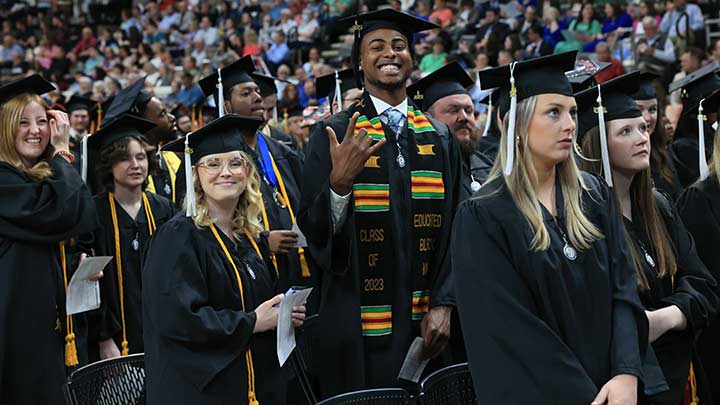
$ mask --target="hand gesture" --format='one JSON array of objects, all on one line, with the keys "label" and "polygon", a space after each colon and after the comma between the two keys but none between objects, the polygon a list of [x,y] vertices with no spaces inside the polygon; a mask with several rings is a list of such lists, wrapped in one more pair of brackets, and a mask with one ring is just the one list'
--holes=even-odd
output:
[{"label": "hand gesture", "polygon": [[68,115],[62,111],[56,110],[48,110],[47,113],[49,117],[50,137],[50,142],[56,152],[62,150],[69,151],[70,125]]},{"label": "hand gesture", "polygon": [[341,144],[338,141],[335,132],[331,127],[325,127],[329,137],[330,149],[330,153],[332,164],[332,170],[330,176],[330,186],[338,195],[346,195],[350,193],[354,181],[357,176],[363,169],[365,164],[369,158],[373,154],[385,144],[386,140],[382,139],[373,145],[373,139],[367,135],[366,129],[361,129],[358,134],[354,134],[355,126],[360,113],[356,112],[352,116]]},{"label": "hand gesture", "polygon": [[609,380],[602,388],[591,405],[613,404],[614,405],[637,405],[637,379],[635,376],[627,374],[619,374]]},{"label": "hand gesture", "polygon": [[421,322],[421,335],[424,340],[424,344],[423,351],[427,357],[433,358],[440,354],[444,349],[450,337],[450,330],[452,307],[446,306],[438,306],[430,309]]}]

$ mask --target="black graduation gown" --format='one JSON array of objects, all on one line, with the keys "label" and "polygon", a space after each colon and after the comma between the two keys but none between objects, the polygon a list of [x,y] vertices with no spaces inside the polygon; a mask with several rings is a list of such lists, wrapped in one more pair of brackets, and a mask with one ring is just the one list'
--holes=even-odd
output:
[{"label": "black graduation gown", "polygon": [[82,136],[77,141],[71,137],[70,141],[69,150],[75,157],[75,159],[72,164],[78,173],[81,173],[82,163]]},{"label": "black graduation gown", "polygon": [[96,213],[93,201],[79,175],[65,159],[56,155],[49,163],[54,174],[45,181],[35,182],[17,168],[5,163],[0,163],[0,264],[0,403],[17,405],[64,404],[61,387],[65,380],[64,353],[65,334],[61,324],[65,323],[61,308],[65,306],[58,242],[78,234],[92,231],[97,225]]},{"label": "black graduation gown", "polygon": [[[169,163],[168,158],[172,159],[171,155],[176,156],[173,152],[161,152],[162,158],[158,159],[158,167],[151,176],[152,182],[152,188],[148,184],[147,191],[154,193],[167,199],[177,206],[182,206],[182,202],[185,194],[184,187],[185,189],[184,175],[182,181],[178,181],[177,178],[183,168],[182,164],[182,158]],[[175,182],[172,181],[175,176]],[[170,174],[172,170],[174,173]]]},{"label": "black graduation gown", "polygon": [[[391,342],[384,350],[368,349],[366,345],[372,344],[362,334],[360,314],[362,284],[358,264],[359,260],[355,237],[353,205],[349,204],[346,218],[337,235],[333,231],[329,177],[332,168],[326,126],[331,126],[341,143],[351,116],[359,107],[355,105],[346,111],[341,111],[315,126],[315,131],[311,137],[305,163],[299,223],[308,240],[309,248],[321,274],[321,301],[320,314],[313,331],[306,329],[311,341],[313,357],[309,361],[313,373],[319,377],[320,393],[322,398],[354,390],[398,386],[397,378],[401,365],[413,339],[420,335],[419,322],[411,320],[410,316],[393,316]],[[430,270],[436,277],[431,289],[429,308],[442,305],[454,306],[455,302],[446,254],[450,223],[459,199],[461,162],[459,147],[449,127],[441,122],[428,118],[438,135],[449,140],[448,153],[443,155],[448,169],[443,180],[446,188],[443,213],[443,237],[436,242],[434,261]],[[410,263],[412,228],[409,185],[411,168],[409,162],[403,170],[393,164],[389,170],[390,195],[396,259],[398,263]],[[399,314],[411,313],[410,305],[412,293],[409,280],[408,285],[394,290],[393,312]],[[389,141],[381,150],[383,161],[395,162],[397,151],[393,141]],[[378,116],[367,93],[363,96],[367,117]],[[406,121],[399,143],[407,155],[408,129]],[[404,277],[410,278],[410,271],[406,270]],[[383,125],[384,133],[391,131]]]},{"label": "black graduation gown", "polygon": [[[716,316],[720,302],[717,292],[717,284],[696,253],[693,241],[667,198],[656,191],[655,197],[657,204],[661,211],[676,255],[677,271],[673,280],[669,275],[659,278],[656,270],[645,257],[644,248],[655,264],[658,256],[652,248],[649,238],[639,220],[634,222],[625,218],[624,223],[631,240],[640,256],[644,275],[649,285],[649,289],[639,291],[641,300],[646,310],[651,311],[674,305],[680,309],[687,319],[687,329],[682,331],[669,331],[651,344],[670,390],[651,398],[646,398],[641,394],[639,403],[659,405],[679,405],[682,401],[689,372],[695,338],[701,330],[707,328]],[[633,209],[633,218],[640,218],[642,214]],[[702,398],[701,403],[706,404],[710,399]],[[695,370],[697,376],[700,370],[696,365]]]},{"label": "black graduation gown", "polygon": [[[119,203],[115,201],[120,239],[123,279],[124,305],[126,332],[130,353],[143,353],[142,320],[142,286],[141,273],[144,250],[150,237],[148,227],[148,220],[142,205],[139,210],[135,219],[131,218]],[[90,314],[91,330],[89,353],[93,361],[99,361],[98,342],[112,338],[119,349],[122,350],[122,322],[116,261],[113,259],[104,270],[104,277],[100,280],[101,294],[101,308]],[[96,256],[116,256],[114,230],[107,192],[94,197],[101,226],[92,234],[90,245]],[[157,228],[172,218],[175,212],[173,205],[168,199],[148,191],[146,194],[151,207]],[[138,240],[137,251],[132,247],[134,239]]]},{"label": "black graduation gown", "polygon": [[499,148],[500,137],[499,130],[497,130],[494,123],[491,125],[491,129],[486,137],[481,138],[478,150],[482,153],[493,162],[496,160]]},{"label": "black graduation gown", "polygon": [[463,160],[462,190],[461,193],[460,201],[463,201],[469,198],[474,192],[471,186],[473,179],[480,184],[484,183],[487,178],[488,177],[493,166],[493,161],[489,158],[479,151],[475,151],[475,152]]},{"label": "black graduation gown", "polygon": [[231,405],[247,403],[248,382],[245,353],[248,348],[252,350],[257,398],[261,405],[285,405],[286,378],[279,366],[276,351],[276,331],[252,334],[256,319],[254,308],[276,295],[276,274],[269,256],[267,241],[263,238],[259,244],[264,260],[260,259],[249,242],[242,237],[236,244],[218,230],[240,273],[243,285],[245,308],[243,312],[234,269],[209,228],[198,229],[191,219],[180,213],[158,230],[149,243],[143,271],[143,303],[147,404],[176,404]]},{"label": "black graduation gown", "polygon": [[291,149],[297,154],[301,161],[304,159],[304,155],[301,149],[298,145],[294,137],[286,133],[280,129],[274,126],[269,126],[270,132],[270,137]]},{"label": "black graduation gown", "polygon": [[[475,390],[486,403],[497,404],[589,404],[610,377],[619,374],[641,375],[641,348],[647,346],[647,320],[638,297],[635,273],[621,223],[608,188],[598,177],[582,174],[589,189],[581,194],[585,213],[606,237],[594,242],[589,250],[577,252],[576,261],[568,260],[563,253],[564,242],[560,229],[548,211],[543,208],[543,218],[551,240],[549,250],[534,253],[529,248],[533,233],[517,208],[502,178],[492,181],[459,207],[452,230],[451,258],[459,309]],[[566,230],[562,194],[558,183],[556,192],[558,223]]]},{"label": "black graduation gown", "polygon": [[[685,190],[677,204],[677,208],[683,223],[694,239],[698,255],[712,275],[716,280],[720,280],[720,187],[716,174],[711,174],[707,179],[697,182]],[[715,320],[710,327],[701,334],[698,340],[698,353],[708,378],[713,397],[720,402],[720,349],[717,344],[720,340],[720,324]]]}]

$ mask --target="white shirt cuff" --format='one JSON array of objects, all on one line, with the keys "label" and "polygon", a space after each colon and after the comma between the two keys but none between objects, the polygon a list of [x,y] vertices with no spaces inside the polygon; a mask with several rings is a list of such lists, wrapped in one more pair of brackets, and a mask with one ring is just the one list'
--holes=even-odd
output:
[{"label": "white shirt cuff", "polygon": [[333,234],[336,234],[338,230],[342,225],[347,215],[347,210],[350,197],[350,193],[346,194],[348,195],[341,196],[336,193],[330,188],[330,202],[332,215],[333,225]]}]

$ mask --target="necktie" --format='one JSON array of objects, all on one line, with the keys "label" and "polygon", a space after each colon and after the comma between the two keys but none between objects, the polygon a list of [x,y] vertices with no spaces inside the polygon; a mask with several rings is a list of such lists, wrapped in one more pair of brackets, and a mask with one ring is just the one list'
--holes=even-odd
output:
[{"label": "necktie", "polygon": [[386,110],[383,114],[387,119],[386,125],[393,131],[394,135],[398,136],[400,132],[400,126],[403,120],[403,116],[401,112],[393,108],[391,108]]}]

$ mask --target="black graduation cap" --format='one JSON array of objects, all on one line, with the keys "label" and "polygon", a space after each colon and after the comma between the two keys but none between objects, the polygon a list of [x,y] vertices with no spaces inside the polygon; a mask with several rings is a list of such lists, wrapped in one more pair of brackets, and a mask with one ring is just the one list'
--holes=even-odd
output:
[{"label": "black graduation cap", "polygon": [[456,61],[446,65],[414,83],[407,88],[407,94],[422,111],[426,111],[438,100],[447,96],[461,94],[468,94],[467,89],[476,83],[465,71],[459,63]]},{"label": "black graduation cap", "polygon": [[[254,63],[251,56],[248,55],[219,70],[222,77],[222,84],[225,89],[230,89],[234,86],[241,83],[254,82],[252,75],[255,70]],[[218,74],[216,70],[215,72],[201,79],[198,83],[206,97],[217,94]]]},{"label": "black graduation cap", "polygon": [[577,93],[584,90],[597,85],[595,75],[606,69],[612,65],[606,62],[597,62],[597,68],[591,73],[587,73],[580,71],[576,70],[566,73],[573,89],[573,92]]},{"label": "black graduation cap", "polygon": [[[573,89],[564,72],[573,70],[577,51],[572,51],[559,54],[545,56],[489,69],[482,70],[478,73],[482,89],[501,88],[493,94],[498,97],[493,97],[494,104],[498,106],[501,118],[507,113],[510,107],[511,73],[510,65],[514,65],[513,73],[518,102],[533,96],[544,94],[558,94],[573,96]],[[498,99],[496,104],[494,98]]]},{"label": "black graduation cap", "polygon": [[657,94],[655,84],[655,80],[660,78],[660,76],[654,73],[650,72],[641,72],[639,78],[639,87],[637,92],[632,95],[633,99],[638,100],[651,100],[657,98]]},{"label": "black graduation cap", "polygon": [[[276,85],[276,81],[282,81],[280,82],[290,83],[289,81],[281,79],[271,76],[258,73],[252,73],[251,76],[258,85],[260,89],[261,95],[264,97],[269,96],[274,94],[278,94],[278,90]],[[224,78],[223,83],[224,85]]]},{"label": "black graduation cap", "polygon": [[[190,155],[192,164],[196,164],[202,157],[213,154],[239,150],[244,151],[248,149],[243,140],[242,132],[255,132],[264,121],[257,117],[250,117],[233,114],[227,114],[222,117],[208,123],[201,128],[186,135],[189,147],[191,151]],[[185,152],[185,138],[181,138],[164,145],[163,150],[181,153]]]},{"label": "black graduation cap", "polygon": [[24,93],[28,93],[40,95],[56,90],[56,87],[41,76],[37,74],[33,74],[33,75],[6,83],[0,86],[0,103],[3,103],[11,99],[16,96]]},{"label": "black graduation cap", "polygon": [[99,151],[105,148],[114,142],[121,139],[129,137],[144,137],[145,134],[156,126],[154,122],[143,119],[130,114],[125,114],[109,122],[88,138],[88,146],[94,150]]},{"label": "black graduation cap", "polygon": [[65,102],[66,112],[69,114],[74,111],[83,110],[87,110],[89,113],[97,103],[89,98],[74,94]]},{"label": "black graduation cap", "polygon": [[706,97],[702,104],[703,106],[703,112],[706,114],[716,112],[717,116],[716,121],[720,121],[720,89],[715,91],[710,95]]},{"label": "black graduation cap", "polygon": [[418,32],[439,28],[439,26],[411,15],[391,8],[374,11],[343,18],[337,21],[340,27],[350,29],[354,32],[355,38],[352,51],[351,58],[354,68],[357,82],[361,84],[362,80],[359,70],[359,55],[361,38],[365,35],[373,31],[380,29],[390,29],[400,32],[408,40],[408,44],[412,50],[413,35]]},{"label": "black graduation cap", "polygon": [[[604,118],[605,122],[619,119],[640,117],[642,114],[633,97],[639,88],[640,73],[636,71],[615,78],[599,85],[604,111]],[[582,143],[582,139],[587,131],[599,125],[597,109],[598,87],[596,86],[592,88],[587,89],[575,95],[578,111],[578,143]]]},{"label": "black graduation cap", "polygon": [[97,119],[99,112],[101,122],[103,115],[107,113],[114,100],[115,96],[111,96],[104,101],[100,103],[96,102],[89,111],[90,119],[91,122],[95,121],[98,128],[100,124]]},{"label": "black graduation cap", "polygon": [[[336,82],[335,71],[334,73],[318,77],[315,81],[316,91],[317,96],[321,98],[324,97],[333,97],[336,87]],[[349,90],[359,88],[356,82],[353,69],[345,69],[337,72],[338,78],[340,82],[340,91],[343,93]]]},{"label": "black graduation cap", "polygon": [[685,77],[670,84],[668,92],[672,92],[681,89],[681,97],[683,104],[683,108],[682,115],[684,116],[695,112],[701,100],[720,88],[720,79],[716,74],[720,67],[717,61],[710,64],[690,74]]},{"label": "black graduation cap", "polygon": [[153,96],[143,90],[145,82],[146,76],[134,82],[135,83],[123,89],[115,96],[110,106],[103,116],[102,125],[103,126],[128,113],[133,113],[139,116],[139,111],[145,107]]}]

